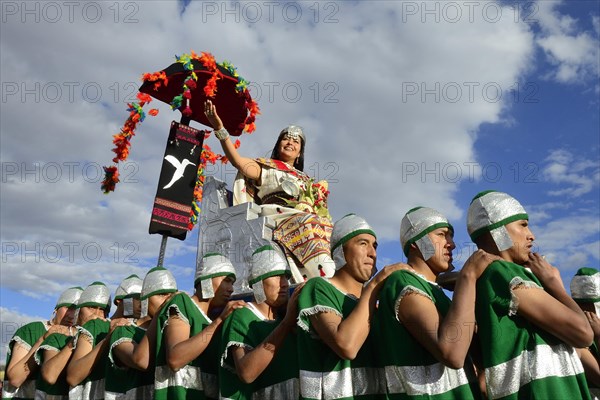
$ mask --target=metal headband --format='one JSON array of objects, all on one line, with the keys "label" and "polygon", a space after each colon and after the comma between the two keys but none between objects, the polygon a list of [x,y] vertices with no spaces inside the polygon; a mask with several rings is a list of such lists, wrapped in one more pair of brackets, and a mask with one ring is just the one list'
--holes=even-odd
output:
[{"label": "metal headband", "polygon": [[78,302],[77,308],[88,307],[97,307],[106,308],[110,303],[110,292],[104,283],[100,282],[95,282],[91,284],[82,292]]},{"label": "metal headband", "polygon": [[251,286],[256,282],[260,281],[269,276],[273,276],[273,273],[281,272],[282,273],[289,273],[290,269],[285,258],[270,245],[266,245],[259,248],[252,254],[250,264],[251,269],[249,278],[249,282]]},{"label": "metal headband", "polygon": [[195,276],[194,283],[196,286],[200,281],[202,296],[203,300],[214,297],[214,291],[212,285],[212,278],[214,277],[231,275],[235,277],[236,273],[235,269],[230,260],[226,257],[219,253],[208,253],[203,256],[198,265]]},{"label": "metal headband", "polygon": [[447,219],[438,211],[431,208],[424,207],[420,207],[411,210],[403,217],[400,230],[400,242],[406,256],[408,257],[408,251],[410,244],[415,243],[421,252],[425,261],[432,257],[436,253],[433,244],[427,234],[436,229],[444,227],[452,228]]},{"label": "metal headband", "polygon": [[140,294],[142,290],[143,281],[135,274],[129,276],[122,281],[119,286],[116,290],[114,300],[120,300]]},{"label": "metal headband", "polygon": [[81,295],[84,290],[80,287],[72,287],[65,290],[59,297],[56,304],[55,309],[62,307],[71,307],[76,306]]},{"label": "metal headband", "polygon": [[365,219],[354,214],[348,214],[336,222],[333,227],[331,238],[331,249],[332,257],[336,266],[336,270],[342,268],[346,263],[343,251],[343,246],[347,241],[356,236],[363,233],[367,233],[375,237],[377,237],[370,225],[366,221]]},{"label": "metal headband", "polygon": [[519,219],[528,219],[526,211],[518,201],[506,193],[491,191],[489,192],[483,192],[474,198],[469,208],[467,218],[467,230],[473,241],[484,232],[489,231],[499,251],[503,251],[512,247],[513,243],[504,225]]},{"label": "metal headband", "polygon": [[249,284],[253,291],[256,302],[261,303],[266,300],[262,281],[268,277],[286,274],[291,274],[290,269],[285,258],[269,244],[256,249],[250,260],[251,268],[249,279]]},{"label": "metal headband", "polygon": [[581,268],[571,281],[570,286],[572,298],[582,302],[600,302],[600,271],[592,268]]},{"label": "metal headband", "polygon": [[220,276],[232,274],[235,276],[236,271],[230,260],[226,257],[219,253],[208,253],[202,257],[197,267],[194,281],[196,284],[198,280],[202,280],[216,276]]},{"label": "metal headband", "polygon": [[154,295],[165,293],[171,293],[177,291],[177,285],[175,279],[170,271],[161,267],[155,267],[147,273],[143,281],[141,295],[141,299],[145,300]]},{"label": "metal headband", "polygon": [[290,125],[282,130],[280,134],[281,137],[281,135],[296,139],[300,137],[305,144],[306,142],[306,138],[302,128],[298,126],[292,125]]}]

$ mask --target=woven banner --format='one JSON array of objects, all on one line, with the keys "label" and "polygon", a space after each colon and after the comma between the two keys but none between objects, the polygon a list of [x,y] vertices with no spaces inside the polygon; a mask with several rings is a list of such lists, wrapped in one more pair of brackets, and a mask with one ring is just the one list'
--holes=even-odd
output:
[{"label": "woven banner", "polygon": [[159,234],[184,240],[188,229],[194,196],[194,191],[205,132],[173,121],[171,127],[164,156],[149,228],[149,234]]}]

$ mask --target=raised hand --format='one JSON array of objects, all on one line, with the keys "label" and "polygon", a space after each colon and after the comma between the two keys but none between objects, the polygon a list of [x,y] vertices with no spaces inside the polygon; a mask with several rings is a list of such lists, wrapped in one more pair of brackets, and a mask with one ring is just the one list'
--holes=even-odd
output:
[{"label": "raised hand", "polygon": [[584,313],[587,318],[594,333],[594,341],[598,344],[599,341],[600,343],[600,319],[596,313],[594,312],[585,311]]},{"label": "raised hand", "polygon": [[550,287],[555,288],[558,284],[564,291],[564,288],[559,270],[548,263],[545,258],[537,253],[529,253],[529,260],[523,265],[528,268],[529,268],[540,281],[544,287]]},{"label": "raised hand", "polygon": [[211,100],[206,100],[204,104],[205,111],[204,109],[205,114],[211,125],[215,130],[223,129],[223,124],[220,118],[217,113],[216,107]]}]

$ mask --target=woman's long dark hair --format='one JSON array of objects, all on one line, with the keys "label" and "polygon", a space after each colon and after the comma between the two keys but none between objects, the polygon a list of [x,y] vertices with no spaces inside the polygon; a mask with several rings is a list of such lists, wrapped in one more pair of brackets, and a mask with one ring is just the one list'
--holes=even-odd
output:
[{"label": "woman's long dark hair", "polygon": [[[301,146],[300,150],[299,155],[294,162],[293,167],[299,171],[303,171],[304,165],[304,153],[305,143],[301,136],[300,138]],[[271,155],[271,159],[280,160],[279,156],[279,145],[283,138],[287,133],[287,129],[285,129],[280,133]]]}]

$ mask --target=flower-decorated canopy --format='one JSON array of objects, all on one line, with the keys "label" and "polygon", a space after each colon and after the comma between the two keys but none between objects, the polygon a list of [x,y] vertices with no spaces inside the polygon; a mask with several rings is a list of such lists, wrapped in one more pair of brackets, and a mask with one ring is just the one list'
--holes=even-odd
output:
[{"label": "flower-decorated canopy", "polygon": [[[155,98],[171,105],[172,110],[181,110],[183,124],[187,124],[192,120],[211,127],[204,113],[204,102],[209,98],[218,108],[224,125],[232,136],[240,136],[243,132],[252,133],[255,129],[255,118],[260,113],[258,105],[251,97],[248,88],[248,82],[238,75],[235,67],[227,61],[218,64],[211,54],[202,52],[199,55],[192,51],[191,53],[176,57],[176,62],[161,71],[142,74],[143,83],[137,95],[137,102],[128,103],[129,116],[118,134],[113,135],[114,152],[113,165],[105,168],[105,178],[102,183],[102,189],[106,194],[114,190],[119,180],[118,163],[128,158],[132,137],[135,136],[138,124],[144,121],[146,114],[143,108]],[[213,165],[218,161],[227,162],[227,157],[212,152],[209,146],[205,145],[202,138],[199,143],[203,150],[198,168],[196,185],[188,229],[191,230],[196,222],[202,197],[202,186],[204,179],[204,169],[208,161]],[[158,114],[158,109],[150,109],[147,114],[154,116]],[[240,142],[236,141],[234,145],[239,148]],[[206,131],[206,139],[211,132]]]},{"label": "flower-decorated canopy", "polygon": [[176,62],[163,70],[156,73],[143,75],[144,82],[139,90],[159,100],[171,105],[172,109],[178,109],[186,116],[193,120],[210,127],[210,124],[204,113],[204,103],[208,98],[214,103],[219,111],[224,125],[231,135],[238,136],[245,131],[251,133],[254,129],[254,120],[258,110],[257,105],[252,100],[247,88],[248,82],[238,75],[235,68],[229,62],[217,63],[212,55],[208,53],[196,54],[192,52],[178,57]]}]

